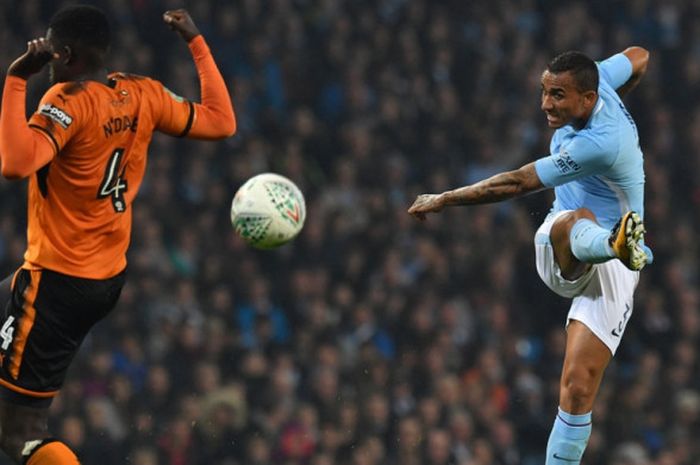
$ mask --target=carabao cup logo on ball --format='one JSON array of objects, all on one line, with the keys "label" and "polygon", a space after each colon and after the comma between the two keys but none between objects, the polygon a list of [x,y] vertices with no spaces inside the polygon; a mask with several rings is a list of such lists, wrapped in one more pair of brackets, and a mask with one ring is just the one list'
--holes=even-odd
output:
[{"label": "carabao cup logo on ball", "polygon": [[290,180],[282,176],[272,173],[263,173],[249,179],[237,192],[232,204],[231,217],[233,225],[237,233],[248,243],[257,248],[267,249],[276,247],[290,241],[297,235],[303,226],[306,214],[304,197],[296,185]]},{"label": "carabao cup logo on ball", "polygon": [[303,223],[302,212],[302,202],[299,195],[295,191],[294,187],[291,182],[277,181],[268,181],[263,184],[269,196],[272,203],[281,216],[285,221],[289,222],[292,227],[296,229]]}]

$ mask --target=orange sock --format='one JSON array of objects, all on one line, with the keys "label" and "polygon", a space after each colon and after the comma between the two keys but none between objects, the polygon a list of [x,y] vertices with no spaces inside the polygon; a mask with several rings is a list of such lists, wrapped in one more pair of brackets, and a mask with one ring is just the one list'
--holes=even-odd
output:
[{"label": "orange sock", "polygon": [[25,461],[25,465],[79,465],[80,463],[75,455],[68,446],[61,442],[56,440],[49,440],[49,442],[45,441],[33,450]]}]

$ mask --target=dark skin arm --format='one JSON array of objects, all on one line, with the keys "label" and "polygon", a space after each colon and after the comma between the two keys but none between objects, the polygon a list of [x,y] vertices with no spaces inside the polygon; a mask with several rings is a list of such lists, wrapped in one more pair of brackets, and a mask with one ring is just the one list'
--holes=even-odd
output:
[{"label": "dark skin arm", "polygon": [[622,98],[638,85],[639,82],[646,72],[649,58],[649,52],[644,48],[636,46],[626,48],[622,53],[632,62],[632,75],[628,81],[619,88],[617,90],[618,95]]},{"label": "dark skin arm", "polygon": [[[8,69],[7,74],[11,76],[15,76],[26,80],[33,75],[41,71],[46,64],[52,59],[59,57],[58,53],[52,50],[48,41],[42,37],[28,42],[27,47],[27,51],[13,62]],[[188,43],[197,36],[201,34],[187,11],[183,9],[166,11],[163,15],[163,20]]]},{"label": "dark skin arm", "polygon": [[407,212],[418,219],[424,220],[427,213],[442,211],[445,206],[470,205],[492,203],[526,195],[546,188],[542,183],[537,175],[534,162],[526,165],[517,170],[501,173],[471,185],[437,194],[420,194]]},{"label": "dark skin arm", "polygon": [[187,137],[200,139],[215,140],[233,135],[236,130],[236,122],[235,115],[225,82],[198,29],[187,11],[183,9],[165,11],[163,15],[164,21],[186,41],[192,52],[199,75],[201,90],[200,103],[195,103],[195,118]]},{"label": "dark skin arm", "polygon": [[9,67],[7,73],[8,76],[14,76],[26,80],[34,74],[40,72],[45,65],[53,58],[58,58],[58,54],[52,50],[48,41],[44,37],[32,40],[27,43],[27,51],[13,62]]},{"label": "dark skin arm", "polygon": [[188,12],[184,9],[179,9],[173,10],[166,11],[163,15],[163,20],[169,25],[171,29],[179,33],[182,38],[188,43],[197,36],[200,35],[200,32],[194,23]]}]

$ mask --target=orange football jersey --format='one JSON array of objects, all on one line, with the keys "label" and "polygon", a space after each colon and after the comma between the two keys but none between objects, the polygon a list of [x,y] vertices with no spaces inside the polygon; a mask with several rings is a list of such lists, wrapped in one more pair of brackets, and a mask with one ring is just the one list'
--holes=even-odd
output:
[{"label": "orange football jersey", "polygon": [[121,74],[112,74],[108,85],[93,81],[63,83],[54,85],[43,97],[36,112],[30,119],[29,126],[43,133],[54,145],[57,154],[50,163],[31,176],[29,186],[28,248],[25,254],[25,268],[44,268],[78,277],[102,279],[114,276],[125,268],[132,221],[131,204],[140,187],[145,171],[148,145],[155,130],[182,136],[187,135],[195,117],[194,105],[171,92],[155,79]]}]

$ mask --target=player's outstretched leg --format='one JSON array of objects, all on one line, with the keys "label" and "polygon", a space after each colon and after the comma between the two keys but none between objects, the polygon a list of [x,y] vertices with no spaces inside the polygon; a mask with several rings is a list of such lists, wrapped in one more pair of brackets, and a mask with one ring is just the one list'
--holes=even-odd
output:
[{"label": "player's outstretched leg", "polygon": [[550,234],[556,258],[564,278],[571,280],[578,279],[593,263],[601,263],[616,258],[620,259],[627,267],[635,271],[640,270],[652,260],[651,251],[643,244],[645,229],[640,216],[635,212],[627,212],[612,230],[607,229],[599,225],[594,214],[586,208],[581,208],[564,214],[557,219],[553,226]]}]

